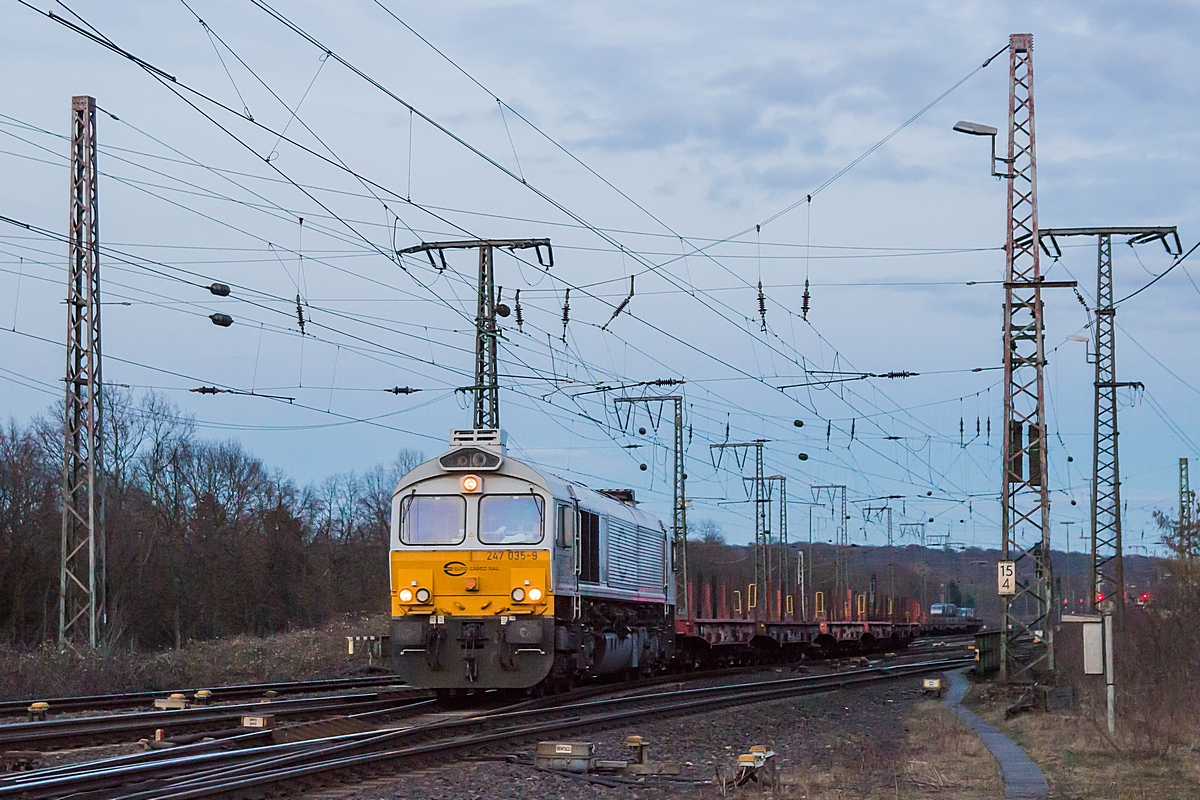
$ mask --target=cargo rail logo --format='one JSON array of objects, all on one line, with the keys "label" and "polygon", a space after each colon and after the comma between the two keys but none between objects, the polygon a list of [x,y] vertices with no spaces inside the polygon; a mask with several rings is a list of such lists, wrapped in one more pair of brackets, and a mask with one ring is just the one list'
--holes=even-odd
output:
[{"label": "cargo rail logo", "polygon": [[465,575],[467,571],[467,567],[465,563],[457,561],[452,561],[444,564],[443,570],[448,576],[457,577]]}]

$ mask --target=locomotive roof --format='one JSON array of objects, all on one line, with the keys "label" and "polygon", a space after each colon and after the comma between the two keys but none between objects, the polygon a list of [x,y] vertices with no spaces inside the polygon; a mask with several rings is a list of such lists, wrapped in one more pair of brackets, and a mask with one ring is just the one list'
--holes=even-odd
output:
[{"label": "locomotive roof", "polygon": [[[485,478],[489,474],[499,474],[530,481],[546,490],[557,500],[568,502],[578,499],[581,508],[596,513],[605,514],[645,528],[666,529],[657,516],[602,494],[577,481],[564,478],[506,455],[498,470],[480,472]],[[444,469],[439,462],[442,454],[419,465],[401,478],[393,492],[393,497],[403,493],[413,484],[434,478],[458,474]]]}]

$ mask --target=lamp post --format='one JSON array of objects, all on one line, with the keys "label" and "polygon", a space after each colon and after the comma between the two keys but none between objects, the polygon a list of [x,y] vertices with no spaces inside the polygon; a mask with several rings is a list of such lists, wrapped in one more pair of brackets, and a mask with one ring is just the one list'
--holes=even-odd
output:
[{"label": "lamp post", "polygon": [[1011,166],[1012,159],[996,157],[996,137],[998,133],[998,129],[994,127],[966,121],[960,121],[953,126],[953,131],[976,136],[988,136],[991,140],[991,174],[995,177],[1012,178],[1011,169],[1004,172],[996,172],[997,161]]}]

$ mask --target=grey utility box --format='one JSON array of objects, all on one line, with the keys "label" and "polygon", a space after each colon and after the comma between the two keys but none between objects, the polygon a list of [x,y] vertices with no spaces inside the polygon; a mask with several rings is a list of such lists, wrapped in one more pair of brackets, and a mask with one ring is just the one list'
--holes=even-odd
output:
[{"label": "grey utility box", "polygon": [[534,765],[540,768],[558,771],[564,771],[581,774],[586,774],[594,769],[595,744],[590,742],[538,742]]}]

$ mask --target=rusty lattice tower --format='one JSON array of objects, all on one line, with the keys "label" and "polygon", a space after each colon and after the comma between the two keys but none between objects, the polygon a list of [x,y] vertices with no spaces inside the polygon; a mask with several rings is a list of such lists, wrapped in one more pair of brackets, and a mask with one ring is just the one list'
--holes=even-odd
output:
[{"label": "rusty lattice tower", "polygon": [[1033,47],[1032,34],[1012,34],[1008,53],[1010,62],[1008,140],[1006,268],[1004,315],[1004,416],[1002,502],[1002,560],[1016,562],[1016,591],[1002,603],[1002,641],[1001,680],[1013,679],[1041,666],[1053,671],[1053,632],[1049,617],[1051,585],[1050,537],[1043,369],[1045,364],[1043,304],[1039,254],[1034,97]]},{"label": "rusty lattice tower", "polygon": [[72,134],[67,311],[64,440],[62,486],[62,523],[58,642],[83,641],[94,647],[105,619],[105,549],[101,484],[102,471],[102,397],[100,291],[95,100],[89,96],[72,97]]}]

